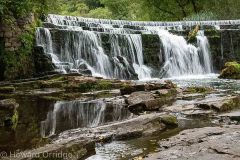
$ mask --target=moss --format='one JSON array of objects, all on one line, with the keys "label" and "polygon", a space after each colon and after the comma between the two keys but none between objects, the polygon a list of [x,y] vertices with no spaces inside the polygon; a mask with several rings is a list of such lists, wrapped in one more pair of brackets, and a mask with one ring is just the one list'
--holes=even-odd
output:
[{"label": "moss", "polygon": [[[35,72],[34,62],[32,53],[35,40],[35,29],[40,23],[38,19],[37,19],[31,24],[25,25],[20,36],[14,38],[18,39],[18,40],[21,44],[21,46],[15,51],[6,51],[4,50],[0,52],[0,56],[1,62],[0,60],[1,67],[0,69],[2,73],[0,73],[0,79],[4,80],[8,80],[19,79],[34,77],[33,76]],[[14,28],[16,27],[14,26],[8,26]]]},{"label": "moss", "polygon": [[112,83],[111,82],[106,80],[104,80],[100,81],[100,82],[96,84],[94,88],[97,90],[108,90],[112,88]]},{"label": "moss", "polygon": [[193,30],[189,32],[188,36],[188,40],[186,40],[190,43],[192,43],[196,41],[196,37],[199,30],[199,25],[198,26],[197,24]]},{"label": "moss", "polygon": [[176,117],[171,115],[165,115],[161,117],[161,121],[166,125],[171,128],[172,127],[177,127],[178,126],[178,122]]},{"label": "moss", "polygon": [[221,34],[219,30],[211,28],[212,29],[208,28],[210,29],[205,29],[204,32],[205,36],[211,37],[214,38],[215,37],[216,38],[220,38],[221,36]]},{"label": "moss", "polygon": [[189,87],[185,89],[184,92],[189,93],[208,93],[213,91],[213,89],[209,87]]},{"label": "moss", "polygon": [[236,79],[240,79],[240,64],[236,62],[227,62],[225,65],[225,67],[222,71],[219,77],[219,78],[223,78]]},{"label": "moss", "polygon": [[0,87],[0,93],[13,93],[15,91],[15,87],[11,86],[6,86],[4,87]]},{"label": "moss", "polygon": [[235,109],[240,108],[240,97],[235,97],[237,98],[234,98],[224,103],[220,110],[218,111],[222,112],[229,111]]},{"label": "moss", "polygon": [[14,129],[17,127],[18,119],[18,113],[16,110],[15,113],[10,117],[6,117],[4,121],[4,126],[6,127],[10,127]]}]

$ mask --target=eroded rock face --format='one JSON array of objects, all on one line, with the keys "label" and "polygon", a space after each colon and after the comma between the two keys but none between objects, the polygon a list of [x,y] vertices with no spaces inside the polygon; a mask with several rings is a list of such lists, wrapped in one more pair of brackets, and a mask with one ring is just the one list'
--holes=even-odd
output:
[{"label": "eroded rock face", "polygon": [[232,125],[234,126],[216,127],[209,127],[197,129],[186,130],[175,136],[164,141],[159,141],[160,149],[160,153],[153,154],[146,158],[148,160],[153,160],[157,159],[166,160],[171,160],[175,159],[180,160],[210,160],[214,159],[223,160],[235,160],[240,159],[240,147],[239,140],[240,134],[239,129],[240,131],[240,125]]},{"label": "eroded rock face", "polygon": [[6,100],[1,100],[0,103],[0,126],[11,126],[16,125],[18,118],[17,107],[18,109],[19,104],[16,103],[15,99],[4,99]]},{"label": "eroded rock face", "polygon": [[33,53],[35,66],[36,74],[42,75],[47,74],[54,71],[55,67],[53,63],[52,64],[52,59],[50,55],[44,53],[44,51],[43,47],[39,46],[36,46],[34,49]]}]

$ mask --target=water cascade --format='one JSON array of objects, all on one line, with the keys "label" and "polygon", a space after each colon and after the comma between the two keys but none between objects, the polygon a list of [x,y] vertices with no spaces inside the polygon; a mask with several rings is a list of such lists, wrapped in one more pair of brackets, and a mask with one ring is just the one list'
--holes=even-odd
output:
[{"label": "water cascade", "polygon": [[57,102],[54,106],[53,110],[49,111],[45,120],[41,122],[41,136],[44,137],[48,137],[66,130],[77,128],[90,128],[95,127],[109,123],[119,121],[130,118],[132,115],[128,110],[128,109],[121,105],[111,104],[107,104],[101,101],[93,101],[87,102],[75,101],[71,101],[69,102]]},{"label": "water cascade", "polygon": [[[186,41],[183,36],[174,35],[168,31],[169,26],[182,31],[182,24],[170,22],[169,23],[145,22],[146,23],[123,21],[117,21],[87,18],[53,15],[49,15],[45,24],[46,28],[37,28],[37,46],[44,46],[44,51],[52,56],[52,60],[56,67],[56,70],[64,73],[75,72],[108,78],[131,79],[145,79],[191,75],[207,74],[213,72],[212,67],[208,41],[203,31],[199,31],[196,44],[191,44]],[[152,68],[151,64],[146,65],[145,62],[146,58],[143,46],[142,34],[157,34],[160,39],[159,46],[161,46],[160,50],[159,57],[163,57],[165,63],[159,64],[160,68]]]},{"label": "water cascade", "polygon": [[160,29],[156,27],[146,27],[147,29],[148,30],[159,35],[163,48],[163,53],[159,52],[164,55],[165,62],[161,69],[160,74],[161,77],[177,77],[185,75],[196,75],[207,74],[212,72],[212,68],[211,59],[209,51],[209,44],[207,39],[204,35],[204,31],[199,31],[197,37],[196,35],[197,41],[197,47],[191,44],[188,44],[184,37],[175,35],[166,30]]}]

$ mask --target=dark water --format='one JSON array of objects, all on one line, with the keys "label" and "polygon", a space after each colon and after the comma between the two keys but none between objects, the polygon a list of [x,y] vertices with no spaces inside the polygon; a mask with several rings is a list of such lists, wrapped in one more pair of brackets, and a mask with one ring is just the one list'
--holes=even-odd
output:
[{"label": "dark water", "polygon": [[0,127],[0,151],[4,151],[8,152],[18,150],[23,150],[40,146],[41,146],[49,141],[48,140],[41,137],[40,130],[40,122],[45,119],[48,110],[52,108],[55,102],[53,101],[43,100],[38,98],[28,97],[22,96],[24,97],[16,97],[17,103],[21,104],[20,105],[18,109],[19,118],[17,126],[15,129],[10,128],[6,128]]}]

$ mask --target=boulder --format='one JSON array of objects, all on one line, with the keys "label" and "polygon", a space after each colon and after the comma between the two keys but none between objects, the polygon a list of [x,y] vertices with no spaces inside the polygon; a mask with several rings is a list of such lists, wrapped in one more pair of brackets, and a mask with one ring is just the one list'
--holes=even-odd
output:
[{"label": "boulder", "polygon": [[230,79],[240,79],[240,64],[236,62],[229,62],[227,63],[226,63],[224,67],[225,67],[222,71],[219,77],[219,78]]},{"label": "boulder", "polygon": [[146,92],[142,91],[140,92],[135,92],[130,95],[127,99],[127,104],[132,105],[137,104],[148,101],[153,100],[155,99],[153,94],[149,92]]},{"label": "boulder", "polygon": [[129,97],[127,97],[126,101],[129,106],[128,107],[130,111],[134,112],[151,111],[159,110],[162,106],[166,105],[171,104],[172,100],[173,102],[174,97],[168,97],[166,96],[155,98],[154,94],[153,94],[150,92],[145,92],[141,91],[143,92],[136,92],[132,93]]}]

